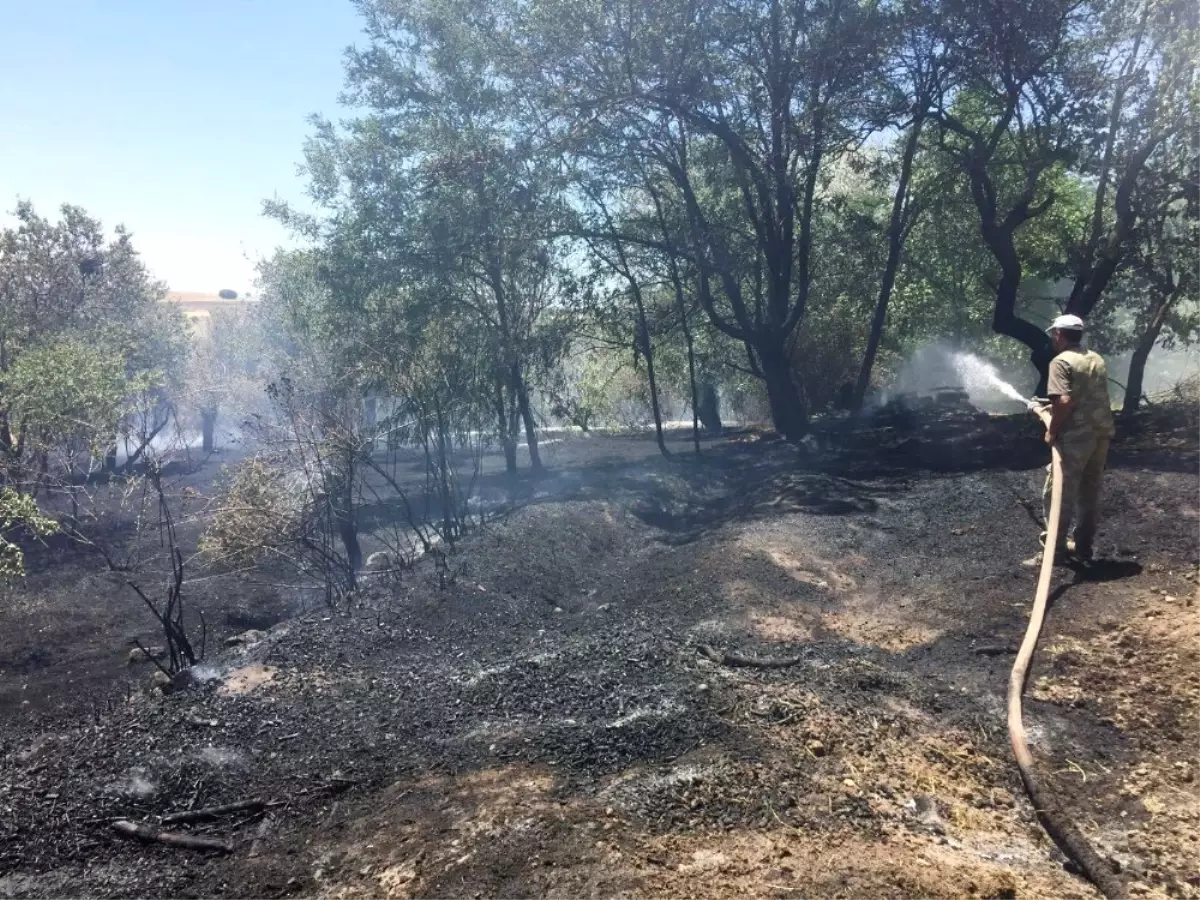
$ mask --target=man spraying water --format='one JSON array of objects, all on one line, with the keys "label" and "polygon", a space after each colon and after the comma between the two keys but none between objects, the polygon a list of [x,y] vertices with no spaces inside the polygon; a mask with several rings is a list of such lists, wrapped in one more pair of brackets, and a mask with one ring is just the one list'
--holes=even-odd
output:
[{"label": "man spraying water", "polygon": [[[1093,555],[1103,474],[1114,427],[1108,390],[1106,364],[1099,354],[1081,347],[1084,323],[1077,315],[1058,316],[1048,330],[1056,355],[1050,365],[1047,394],[1049,417],[1045,439],[1047,444],[1057,444],[1062,458],[1062,488],[1063,508],[1058,535],[1043,535],[1043,548],[1047,539],[1055,540],[1056,558],[1065,561],[1071,557],[1080,562],[1090,561]],[[1043,496],[1046,519],[1050,518],[1052,476],[1048,474]],[[1033,567],[1041,566],[1039,554],[1023,564]],[[1073,540],[1067,538],[1072,519],[1075,527]],[[1031,403],[1033,412],[1040,411]]]}]

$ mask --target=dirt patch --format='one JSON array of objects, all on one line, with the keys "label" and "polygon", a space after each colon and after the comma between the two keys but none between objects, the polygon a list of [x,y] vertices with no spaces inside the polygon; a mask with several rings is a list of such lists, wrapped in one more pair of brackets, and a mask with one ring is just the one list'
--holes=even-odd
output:
[{"label": "dirt patch", "polygon": [[221,680],[221,684],[218,688],[218,694],[225,696],[247,693],[273,681],[276,674],[276,669],[270,666],[258,665],[249,665],[230,670]]}]

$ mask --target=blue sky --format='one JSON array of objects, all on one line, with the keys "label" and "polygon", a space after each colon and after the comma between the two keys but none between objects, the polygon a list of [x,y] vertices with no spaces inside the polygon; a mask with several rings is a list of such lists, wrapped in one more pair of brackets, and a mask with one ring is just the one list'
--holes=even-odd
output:
[{"label": "blue sky", "polygon": [[303,203],[303,181],[296,173],[312,112],[338,118],[343,49],[359,40],[359,23],[350,0],[107,0],[41,0],[5,3],[0,48],[5,74],[0,83],[0,221],[6,226],[18,198],[30,199],[42,215],[52,215],[63,201],[81,205],[109,226],[124,222],[151,270],[176,290],[251,289],[254,260],[289,240],[283,229],[260,215],[261,200],[275,196]]}]

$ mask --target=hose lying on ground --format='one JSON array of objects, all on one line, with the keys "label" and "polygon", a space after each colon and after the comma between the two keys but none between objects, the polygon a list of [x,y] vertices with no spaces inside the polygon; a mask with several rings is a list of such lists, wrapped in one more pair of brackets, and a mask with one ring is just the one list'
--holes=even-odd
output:
[{"label": "hose lying on ground", "polygon": [[[1034,605],[1024,638],[1011,671],[1008,694],[1008,727],[1011,744],[1023,784],[1041,824],[1059,848],[1109,900],[1127,896],[1126,888],[1110,867],[1099,856],[1065,812],[1039,785],[1022,718],[1022,700],[1031,661],[1039,640],[1047,606],[1062,509],[1062,460],[1058,447],[1052,444],[1052,489],[1050,515],[1046,525],[1046,537]],[[1048,428],[1049,412],[1033,409]]]}]

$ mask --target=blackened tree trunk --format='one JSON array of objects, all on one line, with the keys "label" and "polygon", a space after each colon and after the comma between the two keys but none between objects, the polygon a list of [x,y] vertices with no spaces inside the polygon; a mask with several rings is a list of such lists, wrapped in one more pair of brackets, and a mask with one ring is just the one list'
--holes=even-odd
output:
[{"label": "blackened tree trunk", "polygon": [[218,412],[216,408],[206,408],[201,410],[202,426],[202,451],[206,454],[210,454],[214,452],[215,448],[215,426]]},{"label": "blackened tree trunk", "polygon": [[[993,332],[1014,338],[1030,349],[1029,359],[1040,375],[1034,395],[1042,398],[1046,394],[1050,362],[1054,356],[1053,347],[1049,337],[1042,328],[1019,317],[1015,311],[1021,275],[1018,262],[1014,274],[1005,269],[997,288],[993,317]],[[1014,250],[1012,257],[1015,262],[1016,255]]]},{"label": "blackened tree trunk", "polygon": [[699,398],[697,383],[694,345],[678,258],[660,196],[652,179],[646,179],[646,186],[654,204],[658,223],[666,250],[665,254],[669,274],[674,292],[675,303],[685,343],[688,368],[692,413],[692,430],[694,450],[697,455],[701,452],[700,441],[700,421]]},{"label": "blackened tree trunk", "polygon": [[880,289],[871,323],[867,346],[850,405],[853,410],[861,410],[870,381],[871,374],[884,330],[888,308],[902,256],[905,239],[913,221],[913,209],[908,201],[913,162],[918,145],[923,122],[923,115],[918,113],[911,125],[903,154],[899,179],[893,201],[888,230],[888,252],[882,277]]},{"label": "blackened tree trunk", "polygon": [[1121,412],[1122,416],[1132,416],[1139,408],[1143,394],[1144,378],[1147,361],[1163,329],[1167,315],[1179,295],[1176,291],[1165,295],[1155,310],[1150,322],[1138,341],[1132,354]]},{"label": "blackened tree trunk", "polygon": [[[821,78],[814,79],[808,86],[809,119],[803,155],[794,139],[794,121],[790,118],[796,85],[781,72],[793,71],[779,27],[781,19],[772,16],[772,48],[763,63],[767,76],[770,113],[762,134],[770,149],[761,161],[726,123],[681,106],[670,110],[679,116],[679,131],[672,157],[661,160],[682,195],[700,274],[700,303],[716,329],[742,343],[762,374],[776,432],[795,443],[808,433],[808,412],[793,377],[786,344],[806,317],[812,284],[811,264],[817,182],[827,148],[826,115]],[[748,290],[744,290],[744,262],[712,219],[691,178],[686,126],[697,128],[723,144],[728,152],[744,209],[755,231],[758,264],[764,277]],[[718,277],[731,314],[716,309],[711,278]]]},{"label": "blackened tree trunk", "polygon": [[807,417],[803,401],[792,377],[792,366],[783,342],[763,340],[755,344],[759,365],[763,375],[773,422],[777,432],[788,441],[799,441],[807,432]]},{"label": "blackened tree trunk", "polygon": [[720,404],[718,392],[714,385],[706,377],[698,389],[699,398],[697,411],[698,416],[706,431],[718,435],[722,432],[722,424],[720,416]]},{"label": "blackened tree trunk", "polygon": [[435,395],[437,462],[437,474],[441,505],[443,533],[447,540],[452,540],[457,536],[455,492],[452,477],[451,443],[448,439],[447,429],[440,400]]},{"label": "blackened tree trunk", "polygon": [[688,321],[687,312],[684,306],[681,286],[676,287],[676,297],[681,319],[681,326],[685,341],[692,412],[692,429],[694,450],[697,455],[701,452],[700,439],[699,409],[694,346],[694,341]]},{"label": "blackened tree trunk", "polygon": [[529,400],[527,386],[518,362],[513,362],[512,367],[512,379],[515,390],[520,415],[524,425],[527,444],[530,456],[530,467],[535,473],[543,470],[537,439],[536,426]]},{"label": "blackened tree trunk", "polygon": [[347,555],[350,583],[353,588],[355,581],[355,573],[361,570],[363,560],[362,553],[355,525],[352,519],[347,518],[338,520],[339,535]]},{"label": "blackened tree trunk", "polygon": [[505,385],[503,377],[497,377],[494,381],[493,399],[494,409],[497,416],[498,435],[502,445],[505,458],[506,472],[512,474],[518,471],[516,438],[504,400]]},{"label": "blackened tree trunk", "polygon": [[512,318],[509,307],[509,299],[504,279],[504,272],[500,247],[495,245],[488,261],[488,278],[496,305],[501,351],[507,357],[510,387],[514,394],[520,415],[524,423],[531,468],[535,473],[543,470],[537,442],[536,424],[533,417],[521,363],[514,338]]},{"label": "blackened tree trunk", "polygon": [[640,288],[635,285],[634,292],[638,316],[637,326],[638,332],[638,349],[645,358],[647,366],[647,376],[656,435],[656,441],[662,455],[667,457],[671,455],[665,443],[661,411],[654,367],[652,343]]},{"label": "blackened tree trunk", "polygon": [[680,318],[682,331],[685,341],[692,412],[692,430],[694,451],[697,455],[701,452],[700,437],[699,403],[695,361],[694,342],[685,306],[681,281],[678,276],[677,268],[672,261],[673,279],[675,286],[676,303]]},{"label": "blackened tree trunk", "polygon": [[1026,174],[1026,186],[1011,207],[1002,216],[998,208],[995,185],[987,170],[987,161],[991,152],[987,145],[976,143],[966,159],[971,194],[979,215],[981,236],[1001,269],[1001,276],[996,288],[992,326],[995,333],[1013,338],[1029,348],[1031,362],[1039,374],[1036,396],[1045,396],[1050,362],[1054,355],[1051,340],[1042,327],[1017,316],[1016,307],[1023,270],[1015,241],[1016,231],[1026,222],[1043,214],[1054,203],[1053,193],[1034,205],[1041,168],[1033,165]]}]

